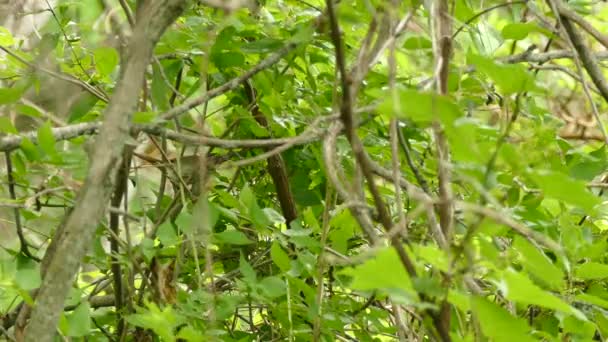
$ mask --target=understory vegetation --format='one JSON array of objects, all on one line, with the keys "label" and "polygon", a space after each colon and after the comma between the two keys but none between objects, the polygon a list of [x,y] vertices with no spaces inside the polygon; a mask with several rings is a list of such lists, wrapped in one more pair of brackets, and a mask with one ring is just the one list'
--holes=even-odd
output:
[{"label": "understory vegetation", "polygon": [[604,341],[608,339],[608,211],[602,194],[608,185],[607,119],[608,101],[608,3],[594,0],[428,0],[200,0],[52,0],[46,1],[9,1],[0,8],[0,151],[3,155],[0,197],[0,341]]}]

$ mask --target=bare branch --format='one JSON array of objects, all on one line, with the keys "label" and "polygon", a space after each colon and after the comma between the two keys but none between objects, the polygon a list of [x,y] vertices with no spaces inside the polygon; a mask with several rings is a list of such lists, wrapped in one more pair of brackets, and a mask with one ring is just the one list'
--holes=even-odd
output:
[{"label": "bare branch", "polygon": [[553,1],[556,6],[559,13],[563,17],[576,23],[588,33],[592,36],[606,48],[608,49],[608,37],[600,32],[588,22],[581,16],[571,9],[565,4],[561,0]]},{"label": "bare branch", "polygon": [[[228,149],[243,148],[274,147],[288,144],[295,145],[305,144],[319,139],[325,132],[326,129],[318,126],[322,121],[338,119],[337,115],[325,117],[321,120],[313,122],[307,131],[298,136],[293,137],[266,139],[242,139],[234,140],[203,136],[181,133],[155,125],[138,124],[132,125],[131,133],[143,132],[149,134],[159,136],[188,145],[201,145]],[[101,122],[93,122],[70,125],[51,129],[56,141],[61,141],[70,139],[85,135],[98,134],[101,126]],[[20,147],[24,139],[29,139],[32,143],[37,144],[37,132],[33,131],[17,135],[11,135],[0,138],[0,151],[11,151]]]},{"label": "bare branch", "polygon": [[[545,63],[551,60],[558,59],[571,59],[574,57],[574,53],[572,51],[564,50],[549,51],[551,52],[539,53],[533,54],[527,51],[522,53],[500,58],[498,60],[505,63],[520,63],[524,62],[537,63]],[[599,52],[592,53],[592,56],[597,60],[604,60],[608,59],[608,51],[601,51]]]}]

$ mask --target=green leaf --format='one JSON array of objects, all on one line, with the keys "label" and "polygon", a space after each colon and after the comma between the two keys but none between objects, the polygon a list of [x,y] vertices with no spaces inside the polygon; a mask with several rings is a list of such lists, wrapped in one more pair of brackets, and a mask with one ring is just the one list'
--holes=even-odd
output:
[{"label": "green leaf", "polygon": [[249,218],[256,228],[262,230],[267,228],[271,223],[265,213],[260,207],[257,202],[256,198],[250,187],[246,185],[241,191],[239,200],[244,207],[244,212],[248,214]]},{"label": "green leaf", "polygon": [[420,92],[408,89],[399,91],[397,99],[398,103],[394,103],[392,96],[388,93],[385,97],[385,101],[379,105],[378,110],[380,113],[388,117],[408,118],[416,122],[429,123],[437,119],[447,125],[451,125],[458,118],[462,116],[461,112],[457,105],[448,97],[439,95],[433,92]]},{"label": "green leaf", "polygon": [[219,233],[214,233],[214,239],[219,243],[229,244],[236,245],[247,245],[253,243],[243,232],[234,229],[230,229]]},{"label": "green leaf", "polygon": [[31,161],[36,161],[40,159],[40,154],[37,147],[36,146],[31,140],[26,137],[25,136],[22,140],[20,147],[28,160]]},{"label": "green leaf", "polygon": [[17,102],[21,97],[24,91],[24,88],[20,87],[15,87],[11,88],[0,88],[0,105],[12,104],[13,103]]},{"label": "green leaf", "polygon": [[586,319],[584,314],[578,310],[572,307],[560,299],[549,292],[542,289],[534,284],[529,278],[522,274],[512,270],[508,270],[502,273],[502,278],[497,284],[502,293],[509,299],[523,304],[534,305],[567,313],[572,314],[581,319]]},{"label": "green leaf", "polygon": [[8,29],[2,26],[0,26],[0,46],[6,47],[10,47],[11,46],[15,43],[14,39],[12,35]]},{"label": "green leaf", "polygon": [[476,316],[484,335],[496,342],[507,342],[516,341],[520,342],[529,341],[537,341],[529,335],[530,328],[524,319],[512,316],[507,310],[481,297],[471,297],[471,307]]},{"label": "green leaf", "polygon": [[160,225],[157,231],[157,236],[161,243],[165,246],[172,246],[178,244],[178,237],[176,233],[174,228],[170,222],[167,221]]},{"label": "green leaf", "polygon": [[608,265],[595,262],[587,262],[577,267],[575,273],[576,277],[586,280],[601,279],[608,278]]},{"label": "green leaf", "polygon": [[596,205],[600,203],[600,199],[587,190],[585,182],[573,179],[565,174],[553,171],[537,171],[529,175],[540,188],[545,196],[557,199],[566,203],[580,207],[588,211],[592,209]]},{"label": "green leaf", "polygon": [[304,221],[312,230],[316,232],[320,232],[321,229],[316,217],[312,209],[312,207],[308,207],[303,213],[303,217]]},{"label": "green leaf", "polygon": [[524,91],[530,91],[536,89],[535,78],[523,65],[506,65],[497,63],[492,59],[472,54],[467,55],[467,63],[473,65],[476,69],[490,78],[496,84],[500,91],[506,94],[512,94]]},{"label": "green leaf", "polygon": [[142,253],[146,259],[147,261],[151,261],[154,256],[155,256],[156,252],[155,248],[154,247],[154,242],[151,238],[146,237],[141,241],[140,246]]},{"label": "green leaf", "polygon": [[41,284],[41,279],[39,270],[35,268],[31,268],[27,267],[29,268],[25,268],[17,270],[14,281],[19,288],[27,291],[32,290],[38,288]]},{"label": "green leaf", "polygon": [[138,313],[127,316],[126,318],[129,323],[136,326],[151,330],[156,334],[164,341],[175,341],[174,328],[182,323],[183,319],[176,314],[171,306],[166,306],[161,310],[155,303],[148,303],[148,310],[138,309]]},{"label": "green leaf", "polygon": [[206,340],[206,336],[201,332],[193,328],[193,327],[189,325],[180,329],[176,337],[181,340],[184,340],[188,342],[196,342]]},{"label": "green leaf", "polygon": [[9,118],[1,115],[0,120],[0,132],[5,133],[14,134],[18,134],[18,132]]},{"label": "green leaf", "polygon": [[157,114],[156,112],[137,112],[133,114],[132,122],[136,124],[143,124],[150,123],[156,118]]},{"label": "green leaf", "polygon": [[562,271],[553,264],[547,256],[525,239],[519,236],[515,236],[513,247],[522,254],[521,261],[525,268],[529,272],[543,281],[554,290],[558,290],[562,289],[564,280],[564,275]]},{"label": "green leaf", "polygon": [[290,259],[287,253],[283,249],[277,241],[273,241],[270,252],[271,258],[276,265],[284,272],[288,272],[291,268],[291,264]]},{"label": "green leaf", "polygon": [[47,122],[40,127],[37,132],[38,144],[47,155],[53,156],[57,154],[55,147],[55,142],[56,144],[55,138],[53,134],[51,126],[49,122]]},{"label": "green leaf", "polygon": [[90,333],[91,327],[90,306],[88,302],[82,301],[76,308],[71,315],[67,316],[68,324],[68,336],[73,337],[81,337],[86,336]]},{"label": "green leaf", "polygon": [[426,245],[419,245],[414,247],[414,253],[421,259],[437,268],[439,270],[444,272],[448,272],[449,266],[449,261],[444,251],[436,247],[435,245],[428,244]]},{"label": "green leaf", "polygon": [[[180,230],[178,231],[186,233],[188,234],[193,232],[193,229],[196,224],[192,213],[191,215],[185,207],[179,214],[175,220],[175,226]],[[202,201],[204,201],[204,198],[200,201],[196,203],[198,204]],[[207,218],[210,216],[208,214]]]},{"label": "green leaf", "polygon": [[258,285],[269,298],[275,298],[280,297],[286,294],[286,286],[285,281],[278,277],[274,276],[268,276],[270,277],[263,278]]},{"label": "green leaf", "polygon": [[405,41],[403,45],[404,49],[409,50],[431,49],[432,47],[432,42],[427,37],[421,36],[412,36],[405,40]]},{"label": "green leaf", "polygon": [[231,51],[227,51],[229,52],[224,52],[216,54],[212,54],[212,60],[215,65],[220,69],[227,69],[233,67],[242,67],[245,63],[245,57],[242,53]]},{"label": "green leaf", "polygon": [[247,43],[241,46],[241,50],[245,53],[266,53],[271,52],[278,49],[284,45],[283,40],[270,38],[263,38],[258,40]]},{"label": "green leaf", "polygon": [[568,316],[563,319],[561,323],[563,328],[563,333],[567,336],[571,336],[573,341],[592,341],[597,328],[594,323],[584,320],[580,320],[572,316]]},{"label": "green leaf", "polygon": [[407,293],[413,293],[413,289],[411,280],[400,260],[395,250],[390,246],[379,251],[375,256],[368,260],[357,266],[345,269],[342,273],[352,277],[353,279],[349,287],[353,289],[367,291],[381,289],[397,289],[402,290]]},{"label": "green leaf", "polygon": [[107,76],[111,74],[118,64],[119,62],[119,55],[117,51],[113,48],[107,47],[102,47],[95,49],[93,53],[95,61],[95,66],[99,74],[103,76]]},{"label": "green leaf", "polygon": [[599,297],[584,293],[575,296],[575,299],[585,302],[598,306],[604,309],[608,309],[608,300],[603,299]]},{"label": "green leaf", "polygon": [[256,273],[252,266],[250,265],[244,257],[242,253],[240,256],[239,263],[239,269],[245,281],[251,283],[255,283],[256,281]]},{"label": "green leaf", "polygon": [[508,39],[521,40],[527,37],[529,33],[537,31],[537,26],[533,23],[513,23],[505,25],[501,31],[503,38]]}]

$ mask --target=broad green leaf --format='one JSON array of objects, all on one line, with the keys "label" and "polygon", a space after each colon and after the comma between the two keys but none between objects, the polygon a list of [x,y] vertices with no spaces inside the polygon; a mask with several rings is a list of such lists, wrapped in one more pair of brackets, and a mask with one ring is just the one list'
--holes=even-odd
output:
[{"label": "broad green leaf", "polygon": [[608,300],[595,296],[589,294],[583,293],[582,293],[575,296],[575,299],[581,301],[598,306],[604,309],[608,309]]},{"label": "broad green leaf", "polygon": [[92,0],[81,0],[77,3],[80,5],[79,8],[81,15],[81,19],[83,23],[92,23],[98,20],[103,11],[103,8],[98,1]]},{"label": "broad green leaf", "polygon": [[311,22],[307,24],[301,25],[297,32],[293,35],[292,40],[294,43],[299,44],[307,42],[311,40],[314,36],[315,30],[314,31],[314,26]]},{"label": "broad green leaf", "polygon": [[90,333],[91,327],[90,306],[87,301],[82,301],[76,308],[67,318],[68,322],[68,336],[73,337],[81,337],[86,336]]},{"label": "broad green leaf", "polygon": [[520,342],[529,341],[537,341],[529,333],[531,329],[526,323],[524,319],[512,316],[507,310],[481,297],[471,297],[471,307],[476,316],[482,331],[485,335],[493,341],[500,342],[502,341],[507,342],[516,341]]},{"label": "broad green leaf", "polygon": [[239,267],[239,269],[242,275],[244,280],[247,282],[253,283],[256,282],[256,273],[252,266],[247,261],[244,257],[242,253],[240,256]]},{"label": "broad green leaf", "polygon": [[512,270],[508,270],[502,273],[502,278],[498,281],[497,285],[506,298],[524,304],[534,305],[567,313],[572,314],[581,319],[586,319],[584,314],[555,296],[550,292],[542,289],[533,283],[529,278],[522,274]]},{"label": "broad green leaf", "polygon": [[245,53],[266,53],[274,51],[283,46],[283,40],[270,38],[263,38],[258,40],[247,43],[241,46],[241,51]]},{"label": "broad green leaf", "polygon": [[308,207],[303,213],[303,218],[305,223],[316,232],[320,232],[321,228],[314,213],[312,209],[312,207]]},{"label": "broad green leaf", "polygon": [[93,109],[94,109],[96,104],[100,101],[97,97],[87,93],[84,93],[81,97],[71,108],[71,112],[68,121],[70,123],[76,122],[84,118],[85,120],[90,117],[94,117],[96,113]]},{"label": "broad green leaf", "polygon": [[154,303],[148,304],[147,310],[137,309],[138,313],[130,315],[126,317],[127,321],[133,325],[151,330],[156,334],[164,341],[168,341],[172,342],[175,341],[174,328],[182,323],[183,319],[173,310],[172,306],[167,306],[161,309]]},{"label": "broad green leaf", "polygon": [[529,23],[512,23],[504,26],[501,32],[504,39],[508,39],[521,40],[527,37],[529,33],[533,32],[537,30],[537,26],[533,23],[527,22]]},{"label": "broad green leaf", "polygon": [[161,243],[165,246],[175,246],[178,242],[178,237],[176,233],[174,228],[170,222],[167,221],[160,225],[157,231],[157,236]]},{"label": "broad green leaf", "polygon": [[497,86],[499,90],[507,94],[512,94],[524,91],[530,91],[535,89],[535,78],[523,65],[506,65],[497,63],[492,59],[472,54],[467,55],[467,63],[472,65],[479,71],[483,73],[491,79]]},{"label": "broad green leaf", "polygon": [[113,48],[107,47],[101,47],[94,50],[95,66],[99,74],[103,76],[107,76],[111,74],[118,64],[119,60],[119,55],[117,51]]},{"label": "broad green leaf", "polygon": [[590,210],[596,205],[600,203],[600,199],[587,190],[585,182],[573,179],[566,175],[555,171],[537,171],[530,174],[530,176],[542,191],[545,196],[554,198],[572,205],[578,206],[586,210]]},{"label": "broad green leaf", "polygon": [[16,104],[15,107],[18,113],[28,116],[36,118],[40,118],[42,115],[39,109],[33,107],[28,105],[20,104]]},{"label": "broad green leaf", "polygon": [[248,213],[249,218],[252,222],[256,228],[261,230],[267,228],[271,223],[265,213],[260,207],[254,194],[250,187],[246,185],[241,191],[239,200],[244,207],[244,212]]},{"label": "broad green leaf", "polygon": [[449,98],[432,92],[420,92],[408,89],[399,91],[397,99],[398,103],[394,103],[391,95],[387,94],[383,103],[379,105],[378,111],[388,117],[408,118],[416,122],[429,123],[435,120],[439,120],[446,125],[451,125],[455,120],[461,116],[461,112],[457,105]]},{"label": "broad green leaf", "polygon": [[53,134],[51,126],[49,122],[48,122],[39,127],[37,133],[38,143],[44,152],[51,156],[53,156],[57,154],[55,147],[56,140]]},{"label": "broad green leaf", "polygon": [[597,328],[594,323],[586,320],[580,320],[572,316],[569,316],[564,318],[562,322],[563,332],[565,334],[572,337],[572,340],[581,341],[592,341]]},{"label": "broad green leaf", "polygon": [[414,247],[414,253],[421,259],[437,268],[439,270],[444,272],[448,272],[449,266],[449,261],[444,251],[431,244],[427,244],[425,245],[419,245]]},{"label": "broad green leaf", "polygon": [[41,284],[41,279],[39,270],[35,268],[31,268],[27,268],[19,269],[16,273],[14,279],[15,283],[20,289],[28,291],[38,288]]},{"label": "broad green leaf", "polygon": [[412,36],[405,40],[403,47],[407,50],[432,49],[432,43],[427,37],[421,36]]},{"label": "broad green leaf", "polygon": [[394,248],[388,247],[379,251],[375,256],[359,265],[346,269],[341,273],[351,276],[353,280],[349,287],[353,289],[368,291],[382,289],[399,289],[411,294],[413,289],[411,280],[400,260]]},{"label": "broad green leaf", "polygon": [[4,27],[0,26],[0,46],[7,47],[9,47],[13,45],[15,41],[12,35],[8,29]]},{"label": "broad green leaf", "polygon": [[151,261],[153,257],[154,257],[156,253],[156,249],[154,247],[154,242],[151,238],[145,237],[141,242],[140,246],[142,254],[144,255],[147,261]]},{"label": "broad green leaf", "polygon": [[[193,215],[188,212],[189,211],[185,209],[180,212],[180,213],[175,220],[175,225],[179,230],[180,231],[189,234],[193,232],[194,228],[193,226],[197,225],[197,223],[194,219]],[[206,199],[201,199],[202,202]]]},{"label": "broad green leaf", "polygon": [[259,282],[258,287],[270,298],[276,298],[282,296],[286,294],[286,286],[285,281],[278,277],[274,276],[271,276],[264,278]]},{"label": "broad green leaf", "polygon": [[526,270],[546,283],[550,287],[555,290],[563,289],[564,275],[562,271],[553,264],[547,256],[525,239],[519,236],[515,236],[513,247],[521,254],[520,262],[525,266]]},{"label": "broad green leaf", "polygon": [[186,326],[180,329],[176,337],[181,340],[184,340],[188,342],[195,342],[202,341],[206,339],[206,336],[201,332],[189,325]]},{"label": "broad green leaf", "polygon": [[24,88],[20,87],[14,87],[12,88],[0,88],[0,105],[4,105],[14,103],[20,99],[24,91]]},{"label": "broad green leaf", "polygon": [[448,301],[452,304],[457,308],[462,311],[465,312],[469,311],[471,306],[470,303],[470,298],[469,300],[470,295],[454,290],[450,290],[448,293]]},{"label": "broad green leaf", "polygon": [[0,116],[0,132],[5,133],[13,134],[17,134],[18,132],[9,118],[4,116]]},{"label": "broad green leaf", "polygon": [[214,239],[219,243],[229,244],[236,245],[248,245],[254,242],[248,238],[243,232],[236,230],[231,229],[218,233],[214,233]]},{"label": "broad green leaf", "polygon": [[152,112],[137,112],[133,114],[132,122],[136,124],[143,124],[150,123],[156,118],[157,114],[158,113]]},{"label": "broad green leaf", "polygon": [[581,265],[576,268],[575,273],[576,277],[587,280],[608,278],[608,265],[595,262],[588,262]]},{"label": "broad green leaf", "polygon": [[245,63],[245,57],[242,53],[231,51],[224,52],[217,54],[212,54],[212,60],[215,65],[220,69],[225,69],[233,67],[242,67]]},{"label": "broad green leaf", "polygon": [[290,259],[287,253],[283,249],[277,241],[273,241],[270,252],[272,260],[278,266],[281,271],[286,272],[291,269],[291,264]]},{"label": "broad green leaf", "polygon": [[29,138],[25,137],[22,140],[20,147],[26,157],[29,161],[36,161],[40,159],[40,154],[37,147],[36,146]]}]

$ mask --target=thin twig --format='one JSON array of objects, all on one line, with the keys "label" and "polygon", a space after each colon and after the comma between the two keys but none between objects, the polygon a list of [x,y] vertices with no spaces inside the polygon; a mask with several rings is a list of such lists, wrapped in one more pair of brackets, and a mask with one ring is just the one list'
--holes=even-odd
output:
[{"label": "thin twig", "polygon": [[[20,212],[19,208],[13,208],[15,219],[15,227],[17,235],[19,240],[20,246],[20,252],[25,256],[33,260],[40,261],[40,259],[32,254],[29,249],[29,244],[26,239],[24,234],[23,229],[21,222]],[[11,200],[16,201],[15,182],[13,175],[13,170],[11,157],[9,152],[5,152],[7,171],[8,184],[9,192]]]},{"label": "thin twig", "polygon": [[[604,100],[608,102],[608,85],[602,71],[588,48],[585,44],[583,38],[564,12],[564,7],[561,3],[561,0],[547,0],[549,4],[552,8],[556,16],[558,21],[568,37],[567,41],[575,56],[574,60],[580,79],[585,80],[582,70],[583,66],[600,93]],[[608,133],[604,125],[601,120],[597,106],[593,100],[587,82],[582,82],[584,92],[592,108],[595,118],[604,138],[604,142],[608,145]]]},{"label": "thin twig", "polygon": [[106,95],[101,92],[96,88],[85,82],[74,77],[73,76],[53,71],[32,63],[24,59],[7,48],[3,46],[0,46],[0,49],[21,63],[32,69],[45,73],[53,77],[73,84],[78,86],[84,90],[88,92],[102,101],[107,103],[109,100]]}]

